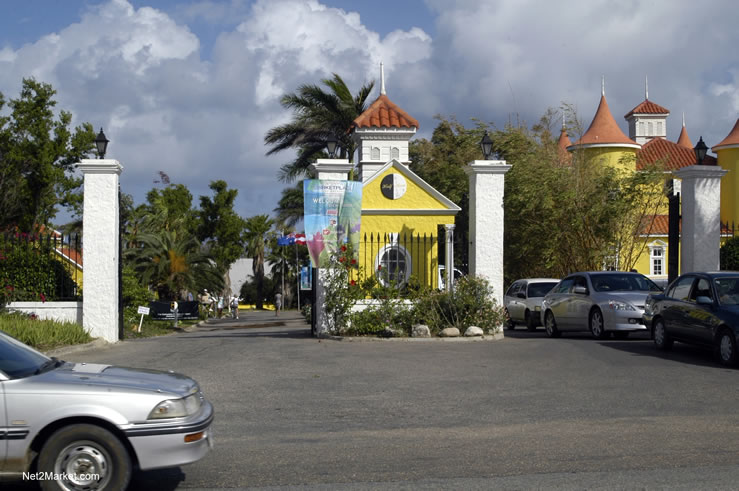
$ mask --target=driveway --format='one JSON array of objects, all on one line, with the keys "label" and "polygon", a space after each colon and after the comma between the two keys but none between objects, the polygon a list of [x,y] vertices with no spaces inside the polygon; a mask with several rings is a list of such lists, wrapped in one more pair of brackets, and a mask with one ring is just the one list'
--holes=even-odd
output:
[{"label": "driveway", "polygon": [[302,489],[349,489],[632,488],[636,487],[682,489],[735,487],[739,479],[739,417],[737,413],[737,371],[717,366],[709,353],[678,344],[670,355],[659,354],[646,337],[621,341],[595,341],[584,335],[549,339],[539,332],[507,332],[504,340],[487,342],[399,341],[356,342],[313,339],[307,325],[294,313],[286,312],[277,319],[272,312],[245,314],[240,321],[216,321],[189,333],[127,342],[63,356],[70,361],[100,362],[175,370],[195,377],[216,407],[215,448],[203,461],[177,469],[137,473],[132,489],[295,487]]}]

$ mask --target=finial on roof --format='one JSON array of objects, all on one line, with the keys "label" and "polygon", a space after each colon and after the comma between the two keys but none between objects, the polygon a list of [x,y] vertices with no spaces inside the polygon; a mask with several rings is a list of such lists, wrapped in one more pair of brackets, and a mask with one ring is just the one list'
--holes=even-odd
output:
[{"label": "finial on roof", "polygon": [[605,77],[606,76],[602,75],[602,96],[605,96]]},{"label": "finial on roof", "polygon": [[384,70],[384,66],[383,62],[380,62],[381,80],[381,86],[380,91],[381,95],[385,95],[386,93],[385,85]]},{"label": "finial on roof", "polygon": [[685,127],[685,114],[683,110],[682,117],[682,126]]},{"label": "finial on roof", "polygon": [[645,100],[648,100],[648,76],[645,75]]},{"label": "finial on roof", "polygon": [[562,129],[564,130],[566,127],[566,114],[563,110],[562,115]]}]

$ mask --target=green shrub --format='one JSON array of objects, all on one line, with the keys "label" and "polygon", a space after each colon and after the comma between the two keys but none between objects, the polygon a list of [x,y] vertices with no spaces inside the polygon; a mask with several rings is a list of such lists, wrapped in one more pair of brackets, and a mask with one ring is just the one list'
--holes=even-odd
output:
[{"label": "green shrub", "polygon": [[732,270],[734,271],[739,270],[739,237],[733,237],[725,242],[723,246],[720,249],[720,270]]},{"label": "green shrub", "polygon": [[362,311],[349,314],[350,322],[344,333],[350,335],[384,335],[389,329],[395,333],[399,333],[405,336],[409,336],[414,322],[414,311],[413,307],[400,300],[397,299],[387,298],[377,305],[373,305]]},{"label": "green shrub", "polygon": [[92,337],[78,324],[71,322],[60,322],[52,320],[38,320],[26,314],[16,313],[0,314],[0,330],[4,331],[22,342],[39,350],[47,350],[63,346],[86,343],[92,341]]}]

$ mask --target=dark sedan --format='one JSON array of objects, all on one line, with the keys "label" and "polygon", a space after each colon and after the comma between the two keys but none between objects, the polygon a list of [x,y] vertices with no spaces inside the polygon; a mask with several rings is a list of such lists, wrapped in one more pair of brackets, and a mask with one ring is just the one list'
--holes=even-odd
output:
[{"label": "dark sedan", "polygon": [[651,330],[654,342],[659,349],[666,350],[670,349],[674,341],[678,341],[713,348],[722,364],[732,366],[737,364],[737,336],[739,336],[739,272],[732,271],[722,272],[695,272],[682,275],[675,280],[663,294],[653,294],[648,297],[645,306],[644,322]]}]

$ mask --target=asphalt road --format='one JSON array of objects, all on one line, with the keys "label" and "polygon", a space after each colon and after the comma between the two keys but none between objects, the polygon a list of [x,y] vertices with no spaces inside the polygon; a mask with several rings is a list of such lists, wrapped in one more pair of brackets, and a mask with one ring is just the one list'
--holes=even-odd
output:
[{"label": "asphalt road", "polygon": [[506,339],[495,341],[389,341],[361,342],[314,339],[293,313],[280,316],[258,314],[240,322],[204,326],[195,332],[129,342],[65,355],[63,359],[175,370],[196,378],[216,408],[215,449],[200,462],[176,469],[136,473],[131,489],[238,488],[298,489],[739,489],[739,430],[737,370],[720,367],[709,352],[679,344],[668,355],[657,352],[646,336],[625,340],[596,341],[583,334],[548,340],[542,331],[506,331]]}]

